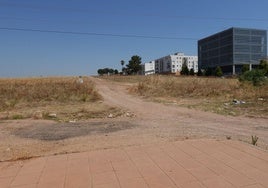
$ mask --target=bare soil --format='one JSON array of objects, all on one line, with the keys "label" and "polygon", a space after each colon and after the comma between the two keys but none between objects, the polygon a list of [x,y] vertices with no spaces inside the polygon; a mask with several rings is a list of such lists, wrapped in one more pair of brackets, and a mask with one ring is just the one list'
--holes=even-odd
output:
[{"label": "bare soil", "polygon": [[240,116],[236,117],[231,116],[227,116],[186,108],[173,104],[165,104],[152,102],[142,98],[128,94],[127,88],[132,84],[114,82],[97,78],[90,78],[95,82],[97,89],[103,98],[103,103],[108,106],[119,108],[124,112],[121,116],[113,116],[106,118],[87,120],[71,123],[62,123],[46,120],[34,120],[30,119],[24,120],[10,120],[0,121],[0,161],[23,159],[39,156],[104,149],[111,148],[116,148],[133,145],[147,145],[164,142],[168,142],[186,139],[205,138],[224,139],[229,138],[246,142],[251,143],[251,135],[256,135],[260,138],[257,143],[260,148],[268,149],[268,119],[264,118],[252,118]]}]

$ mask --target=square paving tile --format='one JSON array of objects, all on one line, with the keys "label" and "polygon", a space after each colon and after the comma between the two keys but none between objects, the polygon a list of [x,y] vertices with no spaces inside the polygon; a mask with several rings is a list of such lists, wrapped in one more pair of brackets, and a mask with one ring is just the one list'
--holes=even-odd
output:
[{"label": "square paving tile", "polygon": [[114,172],[112,171],[108,172],[106,172],[95,174],[93,172],[92,178],[93,176],[92,182],[93,180],[93,184],[94,186],[104,184],[109,184],[118,182],[117,178]]},{"label": "square paving tile", "polygon": [[125,161],[113,162],[111,163],[115,171],[116,169],[116,171],[121,170],[121,171],[123,170],[132,169],[136,169],[136,168],[133,162],[129,160],[123,160]]},{"label": "square paving tile", "polygon": [[53,184],[51,183],[55,182],[60,185],[64,183],[66,170],[58,170],[56,171],[48,171],[42,174],[40,178],[39,183],[43,185],[44,184]]},{"label": "square paving tile", "polygon": [[90,166],[87,160],[75,160],[70,161],[67,167],[67,173],[72,174],[78,174],[76,173],[83,174],[89,174],[90,172]]},{"label": "square paving tile", "polygon": [[219,177],[210,179],[205,179],[207,180],[202,181],[204,185],[208,188],[235,188],[235,186],[225,180],[224,177],[220,176]]},{"label": "square paving tile", "polygon": [[265,188],[265,187],[259,184],[253,184],[255,185],[251,185],[243,187],[244,188]]},{"label": "square paving tile", "polygon": [[146,183],[150,186],[148,187],[163,187],[165,186],[169,188],[174,188],[172,187],[176,188],[177,187],[175,183],[176,182],[174,182],[167,176],[163,174],[163,175],[149,177],[145,177],[145,179]]},{"label": "square paving tile", "polygon": [[168,173],[168,175],[177,185],[181,185],[181,186],[185,184],[186,183],[190,182],[197,181],[197,180],[193,175],[188,172],[184,170],[182,170],[180,171],[172,172]]},{"label": "square paving tile", "polygon": [[33,184],[32,185],[28,185],[14,186],[9,187],[11,188],[37,188],[37,184]]},{"label": "square paving tile", "polygon": [[180,187],[184,188],[207,188],[205,186],[198,181],[192,181],[194,182],[189,182],[185,183]]},{"label": "square paving tile", "polygon": [[10,185],[13,179],[13,177],[8,177],[4,178],[0,178],[0,187],[3,188],[8,188]]},{"label": "square paving tile", "polygon": [[98,185],[94,185],[93,188],[121,188],[118,182],[112,182],[114,183],[102,184]]},{"label": "square paving tile", "polygon": [[122,188],[148,188],[148,186],[143,178],[130,178],[128,179],[120,180],[120,184]]},{"label": "square paving tile", "polygon": [[104,162],[106,163],[98,162],[93,162],[95,163],[90,163],[90,167],[91,173],[96,174],[100,173],[109,172],[113,171],[113,166],[112,168],[111,162]]},{"label": "square paving tile", "polygon": [[203,180],[216,178],[219,176],[216,173],[206,167],[201,167],[192,169],[189,170],[191,174],[197,178],[198,180],[203,181]]},{"label": "square paving tile", "polygon": [[124,169],[126,170],[117,171],[115,172],[117,176],[120,181],[123,180],[135,178],[140,178],[143,176],[135,169]]},{"label": "square paving tile", "polygon": [[87,173],[89,174],[81,173],[78,173],[74,174],[67,174],[65,180],[64,187],[67,188],[87,188],[91,187],[92,181],[91,174]]},{"label": "square paving tile", "polygon": [[43,182],[39,182],[39,185],[38,183],[37,188],[64,188],[64,181],[60,181],[54,180],[55,181]]},{"label": "square paving tile", "polygon": [[16,176],[14,180],[12,182],[11,186],[19,186],[26,185],[37,184],[39,180],[40,174],[41,173],[27,173],[29,174],[20,175]]}]

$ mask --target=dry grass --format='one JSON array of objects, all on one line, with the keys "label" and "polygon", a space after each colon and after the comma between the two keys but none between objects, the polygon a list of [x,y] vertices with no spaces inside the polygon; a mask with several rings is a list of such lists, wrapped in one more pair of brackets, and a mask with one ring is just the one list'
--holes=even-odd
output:
[{"label": "dry grass", "polygon": [[98,117],[104,117],[111,112],[115,113],[116,109],[105,106],[100,103],[102,98],[95,89],[94,83],[88,78],[84,76],[82,84],[77,77],[51,77],[49,78],[38,78],[16,79],[0,79],[0,119],[12,119],[35,118],[49,118],[48,114],[53,113],[57,114],[57,120],[65,120],[84,119]]},{"label": "dry grass", "polygon": [[236,79],[209,78],[193,77],[185,77],[163,76],[151,76],[149,77],[144,77],[143,81],[139,82],[137,86],[133,88],[134,92],[138,93],[143,96],[151,96],[160,97],[164,96],[169,97],[196,97],[217,98],[217,97],[229,99],[231,98],[248,99],[256,98],[257,97],[268,98],[267,85],[265,85],[262,87],[255,87],[247,83],[242,84]]},{"label": "dry grass", "polygon": [[38,78],[16,79],[0,79],[0,109],[11,108],[18,104],[22,102],[32,103],[33,102],[44,102],[42,101],[51,102],[56,101],[58,102],[75,101],[75,102],[80,101],[84,102],[87,101],[96,101],[101,99],[100,95],[95,91],[93,82],[86,78],[82,79],[84,80],[83,84],[78,82],[78,78],[67,77],[65,78]]},{"label": "dry grass", "polygon": [[[267,84],[260,87],[256,87],[247,83],[240,83],[237,79],[233,79],[189,77],[159,76],[147,76],[136,85],[130,88],[130,92],[158,101],[165,102],[171,102],[184,106],[201,109],[207,111],[211,111],[222,114],[238,115],[242,115],[268,117],[268,86]],[[231,102],[234,98],[246,102],[246,104],[235,105]]]},{"label": "dry grass", "polygon": [[115,75],[108,76],[104,75],[105,76],[99,76],[98,78],[104,79],[117,82],[128,83],[137,83],[143,81],[145,77],[141,75],[131,76]]}]

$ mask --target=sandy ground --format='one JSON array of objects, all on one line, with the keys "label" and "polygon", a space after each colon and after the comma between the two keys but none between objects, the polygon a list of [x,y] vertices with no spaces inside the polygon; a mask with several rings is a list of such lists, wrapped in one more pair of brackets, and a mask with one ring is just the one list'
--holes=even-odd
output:
[{"label": "sandy ground", "polygon": [[251,135],[256,135],[259,137],[258,144],[262,149],[268,149],[268,119],[240,117],[224,116],[212,113],[179,107],[175,105],[168,105],[151,102],[135,96],[129,95],[127,90],[128,84],[107,81],[96,78],[91,78],[95,82],[98,90],[104,99],[104,103],[108,105],[122,108],[126,113],[120,117],[90,120],[72,123],[60,123],[44,120],[34,120],[0,121],[0,161],[22,159],[39,156],[86,151],[111,148],[119,148],[124,146],[141,145],[147,145],[186,139],[205,138],[226,139],[227,136],[234,140],[239,140],[250,143],[251,141]]}]

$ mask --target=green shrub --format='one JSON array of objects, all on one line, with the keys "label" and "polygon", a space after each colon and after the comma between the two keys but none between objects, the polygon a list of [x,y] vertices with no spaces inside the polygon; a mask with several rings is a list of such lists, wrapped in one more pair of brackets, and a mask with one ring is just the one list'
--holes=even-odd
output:
[{"label": "green shrub", "polygon": [[219,77],[223,76],[223,73],[221,67],[217,66],[215,70],[215,76]]},{"label": "green shrub", "polygon": [[263,70],[257,69],[253,69],[255,70],[247,71],[240,76],[239,79],[239,80],[243,82],[243,81],[247,81],[251,82],[254,86],[258,86],[263,84],[264,83],[266,79],[265,75],[265,71]]},{"label": "green shrub", "polygon": [[242,73],[244,73],[248,71],[249,71],[250,67],[249,69],[249,64],[244,64],[242,67]]},{"label": "green shrub", "polygon": [[259,69],[263,70],[265,75],[268,76],[268,61],[266,60],[261,60],[259,65]]},{"label": "green shrub", "polygon": [[192,68],[191,67],[189,74],[190,75],[195,75],[194,69]]}]

